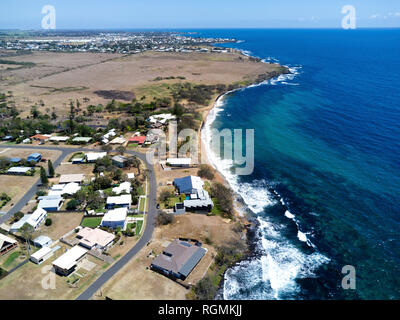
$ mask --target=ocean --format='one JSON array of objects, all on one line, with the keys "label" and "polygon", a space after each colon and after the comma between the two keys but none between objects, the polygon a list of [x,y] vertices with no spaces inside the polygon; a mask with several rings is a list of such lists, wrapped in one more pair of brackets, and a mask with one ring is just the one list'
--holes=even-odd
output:
[{"label": "ocean", "polygon": [[[217,150],[209,150],[214,165],[226,178],[235,192],[242,197],[248,211],[258,224],[251,238],[253,254],[226,271],[219,298],[228,299],[400,299],[400,89],[400,29],[319,30],[261,29],[194,30],[200,36],[237,38],[241,42],[219,45],[239,49],[250,55],[290,67],[293,73],[253,86],[230,93],[219,100],[208,118],[203,137],[209,144],[211,129],[255,129],[255,170],[250,176],[235,176],[230,169],[230,164],[219,157]],[[342,288],[342,268],[347,265],[353,266],[356,273],[356,289]]]}]

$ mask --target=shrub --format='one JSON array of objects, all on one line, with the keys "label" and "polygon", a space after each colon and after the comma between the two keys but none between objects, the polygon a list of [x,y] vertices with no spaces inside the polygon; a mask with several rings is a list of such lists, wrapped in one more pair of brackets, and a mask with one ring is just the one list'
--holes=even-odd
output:
[{"label": "shrub", "polygon": [[198,172],[198,176],[209,180],[213,180],[214,178],[214,171],[211,166],[210,166],[206,164],[202,164],[199,169]]},{"label": "shrub", "polygon": [[227,214],[228,217],[232,217],[233,211],[233,203],[232,192],[231,190],[220,183],[214,183],[211,188],[211,190],[212,196],[216,198],[220,208],[223,212]]},{"label": "shrub", "polygon": [[74,199],[70,200],[67,204],[66,209],[69,210],[76,210],[79,204],[78,200]]},{"label": "shrub", "polygon": [[157,215],[156,221],[159,226],[163,225],[167,225],[174,222],[174,217],[173,216],[162,211]]},{"label": "shrub", "polygon": [[216,295],[217,291],[217,286],[214,285],[210,277],[208,276],[198,282],[193,288],[194,293],[196,294],[196,298],[200,300],[213,300]]},{"label": "shrub", "polygon": [[159,200],[162,202],[166,202],[169,198],[173,196],[173,195],[172,191],[168,190],[169,189],[166,189],[162,190],[159,196]]},{"label": "shrub", "polygon": [[52,219],[51,218],[47,218],[45,221],[45,225],[47,226],[51,226],[52,224]]}]

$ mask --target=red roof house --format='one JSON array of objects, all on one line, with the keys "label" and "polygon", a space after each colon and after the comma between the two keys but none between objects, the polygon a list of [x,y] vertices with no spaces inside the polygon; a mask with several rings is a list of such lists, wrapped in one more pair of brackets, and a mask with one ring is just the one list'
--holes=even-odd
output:
[{"label": "red roof house", "polygon": [[144,143],[146,139],[146,136],[134,136],[136,137],[131,137],[129,140],[130,143],[135,143],[139,144],[139,145]]}]

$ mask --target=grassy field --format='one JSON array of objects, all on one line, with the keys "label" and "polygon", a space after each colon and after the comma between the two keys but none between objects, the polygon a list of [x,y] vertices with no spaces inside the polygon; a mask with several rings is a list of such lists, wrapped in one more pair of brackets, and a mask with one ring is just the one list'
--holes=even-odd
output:
[{"label": "grassy field", "polygon": [[89,218],[84,218],[81,224],[81,226],[86,227],[95,228],[99,226],[101,222],[102,218],[100,217],[87,217]]},{"label": "grassy field", "polygon": [[142,229],[143,222],[142,220],[138,220],[136,224],[136,227],[135,234],[138,235],[141,233]]}]

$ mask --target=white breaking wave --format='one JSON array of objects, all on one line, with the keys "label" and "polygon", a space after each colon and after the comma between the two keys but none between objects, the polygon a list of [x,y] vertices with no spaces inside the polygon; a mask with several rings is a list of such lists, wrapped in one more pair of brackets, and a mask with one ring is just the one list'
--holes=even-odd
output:
[{"label": "white breaking wave", "polygon": [[[260,226],[261,236],[257,244],[257,251],[261,253],[261,258],[243,261],[225,273],[223,292],[223,298],[227,300],[232,299],[278,299],[289,296],[294,297],[300,290],[295,280],[299,278],[305,278],[314,276],[314,272],[321,264],[329,262],[328,258],[316,251],[311,254],[304,253],[281,234],[287,226],[275,224],[262,214],[264,208],[276,204],[274,197],[268,190],[267,182],[262,180],[249,183],[241,183],[238,177],[231,172],[232,160],[223,160],[211,149],[211,133],[212,125],[218,115],[223,109],[225,105],[225,96],[231,91],[219,97],[207,117],[201,137],[203,141],[209,161],[225,178],[235,193],[241,196],[244,202],[253,213],[258,215]],[[265,81],[259,85],[268,85],[287,84],[295,78],[301,67],[290,67],[292,74],[284,75]],[[301,231],[294,215],[287,210],[284,215],[296,223],[298,230],[297,237],[301,241],[316,249],[314,245],[309,241],[305,233]],[[279,201],[287,207],[281,196]],[[250,51],[242,53],[249,55]],[[236,90],[246,90],[242,88]]]}]

